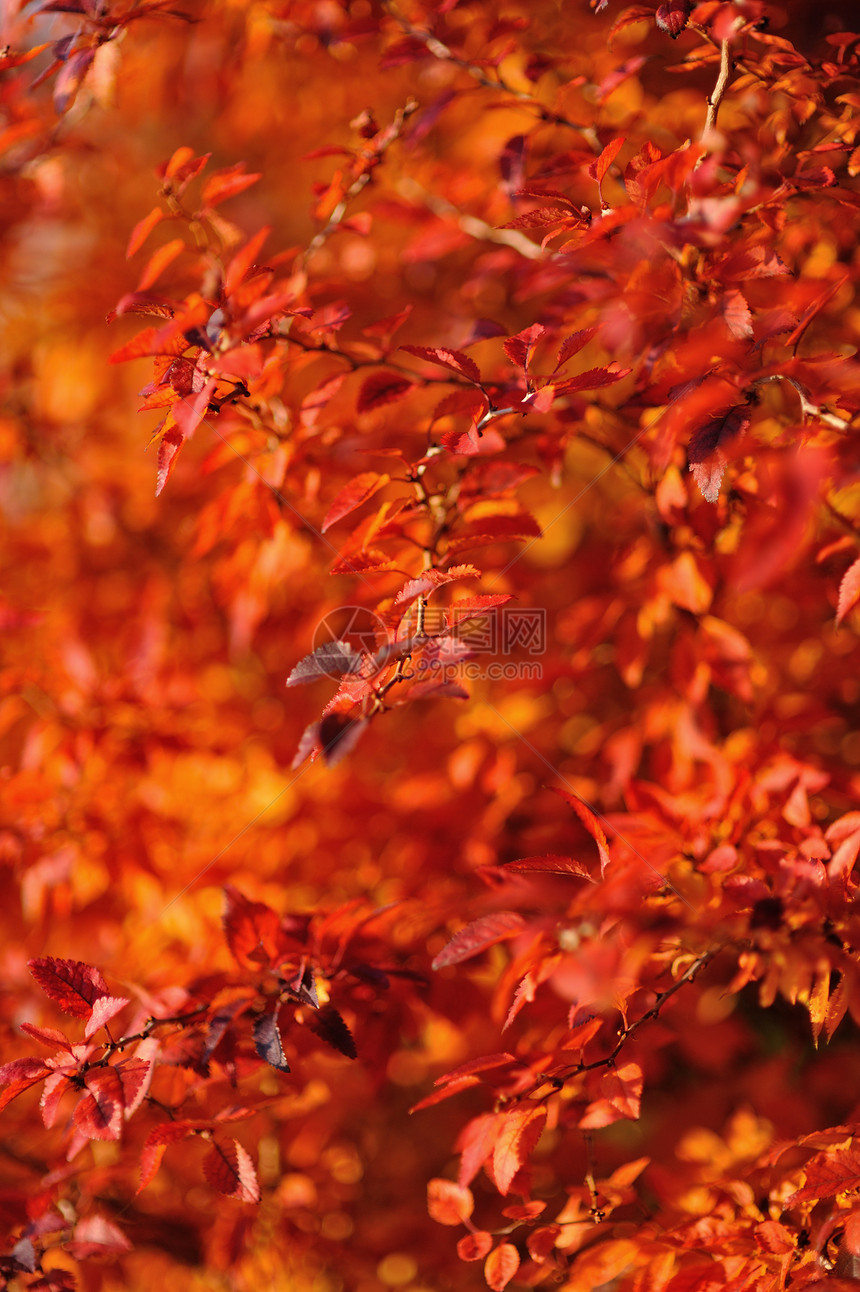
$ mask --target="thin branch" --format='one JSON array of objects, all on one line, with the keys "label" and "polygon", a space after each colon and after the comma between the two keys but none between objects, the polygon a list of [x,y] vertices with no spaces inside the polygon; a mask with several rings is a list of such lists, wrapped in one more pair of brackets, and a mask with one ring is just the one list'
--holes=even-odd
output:
[{"label": "thin branch", "polygon": [[726,91],[731,73],[730,46],[728,37],[724,37],[720,46],[720,68],[716,84],[713,92],[709,99],[705,124],[700,139],[703,143],[708,140],[715,129],[719,108]]},{"label": "thin branch", "polygon": [[384,7],[405,34],[420,41],[432,55],[441,61],[449,62],[467,72],[478,84],[490,89],[503,91],[528,106],[536,109],[541,120],[547,123],[563,126],[580,132],[594,152],[599,154],[602,148],[595,129],[591,126],[573,121],[547,107],[533,96],[510,85],[496,69],[495,78],[488,76],[484,68],[458,56],[445,44],[431,33],[413,26],[398,11],[392,0],[384,0]]}]

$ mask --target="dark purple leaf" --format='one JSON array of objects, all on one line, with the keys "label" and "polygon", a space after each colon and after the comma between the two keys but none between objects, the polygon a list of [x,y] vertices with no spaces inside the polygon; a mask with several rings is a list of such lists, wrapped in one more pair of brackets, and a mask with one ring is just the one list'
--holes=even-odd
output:
[{"label": "dark purple leaf", "polygon": [[318,1013],[312,1016],[308,1023],[312,1031],[329,1045],[350,1059],[355,1059],[357,1055],[355,1044],[350,1030],[340,1014],[332,1005],[327,1005]]},{"label": "dark purple leaf", "polygon": [[310,683],[324,677],[332,678],[359,673],[364,658],[363,654],[356,652],[348,641],[339,641],[325,642],[295,666],[285,683],[289,687]]},{"label": "dark purple leaf", "polygon": [[259,1057],[271,1066],[282,1072],[289,1073],[290,1067],[283,1048],[280,1031],[277,1021],[276,1010],[262,1014],[255,1019],[253,1026],[253,1032],[255,1048]]}]

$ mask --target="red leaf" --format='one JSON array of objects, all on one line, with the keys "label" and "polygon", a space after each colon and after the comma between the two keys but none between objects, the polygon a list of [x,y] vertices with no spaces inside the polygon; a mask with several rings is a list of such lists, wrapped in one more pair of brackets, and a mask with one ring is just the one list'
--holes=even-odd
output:
[{"label": "red leaf", "polygon": [[520,1263],[520,1257],[516,1248],[510,1243],[503,1243],[489,1254],[484,1264],[484,1274],[486,1282],[493,1292],[502,1292],[518,1270]]},{"label": "red leaf", "polygon": [[472,1119],[466,1124],[459,1136],[455,1146],[461,1157],[458,1181],[461,1185],[468,1185],[493,1152],[502,1114],[488,1113]]},{"label": "red leaf", "polygon": [[390,476],[384,473],[364,472],[355,477],[337,494],[326,515],[321,526],[321,532],[325,533],[330,527],[365,503],[379,490],[390,482]]},{"label": "red leaf", "polygon": [[88,1091],[77,1104],[74,1113],[74,1123],[88,1139],[107,1140],[120,1138],[125,1110],[134,1100],[150,1069],[150,1064],[137,1060],[128,1060],[113,1066],[90,1069],[85,1076]]},{"label": "red leaf", "polygon": [[461,1260],[468,1261],[482,1260],[493,1246],[493,1236],[489,1232],[479,1230],[466,1235],[460,1239],[457,1245],[457,1252]]},{"label": "red leaf", "polygon": [[0,1068],[0,1084],[8,1087],[0,1093],[0,1110],[4,1109],[17,1096],[49,1075],[50,1069],[40,1060],[33,1056],[11,1061]]},{"label": "red leaf", "polygon": [[493,1175],[499,1191],[504,1197],[508,1193],[514,1178],[537,1144],[546,1122],[547,1110],[545,1105],[536,1106],[525,1104],[502,1116],[493,1152]]},{"label": "red leaf", "polygon": [[525,927],[525,921],[521,915],[512,911],[502,911],[481,917],[459,930],[432,962],[432,968],[436,970],[465,961],[480,953],[496,943],[516,936]]},{"label": "red leaf", "polygon": [[[53,1048],[58,1047],[72,1053],[72,1044],[66,1036],[57,1029],[49,1028],[43,1028],[27,1023],[22,1023],[19,1030]],[[99,999],[109,1000],[109,997]]]},{"label": "red leaf", "polygon": [[555,1247],[557,1238],[563,1231],[559,1225],[547,1225],[534,1230],[527,1238],[527,1247],[530,1255],[534,1261],[541,1262],[545,1260]]},{"label": "red leaf", "polygon": [[467,564],[462,566],[452,567],[447,571],[430,570],[414,579],[408,581],[398,592],[395,599],[395,604],[400,605],[410,602],[416,598],[430,592],[436,588],[457,580],[480,577],[480,572],[476,567]]},{"label": "red leaf", "polygon": [[618,137],[606,145],[589,171],[600,184],[623,146],[625,141],[625,137]]},{"label": "red leaf", "polygon": [[849,1147],[830,1153],[826,1151],[818,1154],[806,1165],[804,1185],[785,1200],[790,1208],[806,1202],[816,1202],[860,1187],[860,1144],[853,1144]]},{"label": "red leaf", "polygon": [[46,957],[29,961],[28,966],[32,975],[48,997],[60,1006],[63,1011],[79,1018],[89,1018],[95,1001],[100,997],[109,995],[107,984],[98,969],[85,963],[73,960]]},{"label": "red leaf", "polygon": [[606,836],[597,818],[592,811],[584,802],[574,795],[560,788],[556,790],[574,810],[581,821],[596,842],[601,864],[601,877],[605,872],[606,867],[610,861]]},{"label": "red leaf", "polygon": [[224,282],[225,295],[230,296],[234,294],[255,262],[271,230],[271,227],[263,227],[236,253],[226,271]]},{"label": "red leaf", "polygon": [[167,1123],[156,1127],[148,1134],[141,1156],[140,1171],[140,1182],[136,1193],[140,1192],[151,1182],[158,1170],[167,1147],[195,1133],[197,1123],[189,1121],[179,1121]]},{"label": "red leaf", "polygon": [[840,585],[836,620],[837,624],[841,623],[860,598],[860,557],[850,567],[842,579]]},{"label": "red leaf", "polygon": [[547,856],[526,858],[505,864],[504,869],[515,873],[540,873],[571,877],[582,877],[591,879],[591,875],[585,866],[571,858],[555,855],[545,855]]},{"label": "red leaf", "polygon": [[65,1248],[75,1260],[87,1260],[94,1257],[109,1258],[117,1258],[132,1250],[132,1245],[118,1227],[103,1216],[91,1215],[79,1221],[75,1227],[72,1240],[65,1244]]},{"label": "red leaf", "polygon": [[260,1189],[255,1170],[250,1156],[242,1145],[234,1139],[225,1144],[213,1144],[211,1151],[204,1161],[204,1173],[209,1184],[219,1192],[243,1202],[258,1203],[260,1199]]},{"label": "red leaf", "polygon": [[399,347],[402,350],[464,376],[475,383],[480,384],[480,372],[473,360],[462,351],[407,345]]},{"label": "red leaf", "polygon": [[213,173],[203,186],[202,195],[203,206],[213,207],[233,196],[237,195],[256,183],[261,177],[261,173],[245,173],[245,163],[241,162],[232,166]]},{"label": "red leaf", "polygon": [[409,378],[382,371],[370,375],[364,382],[358,395],[356,406],[359,413],[370,411],[388,404],[404,396],[415,384]]},{"label": "red leaf", "polygon": [[723,297],[723,315],[729,331],[734,338],[740,340],[749,339],[753,335],[752,316],[747,300],[739,290],[728,290]]},{"label": "red leaf", "polygon": [[597,328],[588,328],[576,332],[566,338],[559,349],[557,361],[554,371],[558,371],[566,362],[584,348],[597,333]]},{"label": "red leaf", "polygon": [[[166,431],[158,444],[157,457],[156,497],[160,495],[171,475],[177,458],[185,441],[184,437],[174,424]],[[172,420],[172,411],[168,416]]]},{"label": "red leaf", "polygon": [[442,1178],[434,1178],[429,1181],[427,1187],[427,1199],[428,1211],[431,1218],[441,1224],[452,1226],[460,1225],[470,1218],[474,1210],[474,1199],[470,1188]]},{"label": "red leaf", "polygon": [[279,960],[281,939],[281,922],[275,911],[265,904],[248,899],[237,889],[229,884],[224,887],[226,905],[223,921],[225,937],[230,950],[239,963],[254,968],[271,965]]},{"label": "red leaf", "polygon": [[658,28],[675,39],[686,26],[692,6],[692,0],[668,0],[668,2],[660,5],[655,15]]},{"label": "red leaf", "polygon": [[512,363],[526,371],[536,346],[547,330],[542,324],[536,323],[510,338],[503,343],[503,349]]},{"label": "red leaf", "polygon": [[595,1129],[604,1127],[622,1119],[637,1120],[639,1116],[643,1081],[641,1066],[631,1062],[620,1067],[602,1072],[599,1078],[600,1097],[591,1103],[580,1123],[580,1129]]},{"label": "red leaf", "polygon": [[604,368],[593,368],[582,373],[571,379],[556,383],[554,388],[556,394],[561,394],[584,390],[596,389],[616,382],[629,375],[632,370],[628,368],[623,368],[614,363]]},{"label": "red leaf", "polygon": [[104,996],[98,999],[93,1006],[91,1017],[86,1024],[85,1037],[88,1041],[98,1030],[104,1026],[129,1003],[129,999]]}]

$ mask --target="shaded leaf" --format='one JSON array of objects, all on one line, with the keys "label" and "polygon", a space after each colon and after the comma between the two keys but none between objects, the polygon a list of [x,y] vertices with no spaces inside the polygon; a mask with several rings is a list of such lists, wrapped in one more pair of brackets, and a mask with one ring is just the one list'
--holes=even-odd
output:
[{"label": "shaded leaf", "polygon": [[323,677],[334,678],[358,673],[365,659],[364,653],[356,652],[348,641],[334,641],[324,643],[294,667],[286,682],[287,687],[307,684]]},{"label": "shaded leaf", "polygon": [[385,371],[370,374],[363,383],[357,398],[356,407],[359,413],[367,412],[386,405],[402,397],[416,384],[408,378]]},{"label": "shaded leaf", "polygon": [[172,1121],[156,1127],[149,1132],[141,1154],[140,1167],[140,1182],[136,1191],[138,1193],[147,1187],[157,1172],[167,1147],[172,1144],[180,1141],[195,1133],[198,1124],[190,1121]]},{"label": "shaded leaf", "polygon": [[259,1057],[268,1064],[281,1072],[287,1073],[291,1070],[283,1048],[280,1031],[277,1020],[277,1010],[272,1010],[261,1015],[256,1018],[253,1025],[253,1032],[255,1048]]},{"label": "shaded leaf", "polygon": [[281,925],[279,917],[268,905],[248,899],[232,885],[224,885],[226,902],[223,924],[226,941],[233,955],[240,963],[252,966],[270,965],[278,959],[280,951]]},{"label": "shaded leaf", "polygon": [[246,1149],[234,1139],[224,1143],[215,1143],[204,1161],[203,1167],[206,1178],[210,1185],[222,1194],[244,1202],[256,1203],[260,1202],[260,1189],[253,1163]]},{"label": "shaded leaf", "polygon": [[47,996],[65,1012],[79,1018],[89,1018],[96,999],[110,994],[106,982],[98,969],[86,963],[68,959],[49,957],[30,960],[27,965],[32,975]]},{"label": "shaded leaf", "polygon": [[337,1009],[328,1003],[308,1019],[308,1025],[317,1036],[346,1057],[352,1059],[357,1058],[357,1052],[351,1031]]}]

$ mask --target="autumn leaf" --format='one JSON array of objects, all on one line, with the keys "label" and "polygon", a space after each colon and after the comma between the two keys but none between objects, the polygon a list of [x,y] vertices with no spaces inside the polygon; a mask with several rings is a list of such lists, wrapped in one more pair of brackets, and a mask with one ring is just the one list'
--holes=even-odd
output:
[{"label": "autumn leaf", "polygon": [[340,1013],[331,1004],[327,1004],[314,1013],[308,1020],[308,1025],[312,1031],[330,1046],[346,1057],[354,1060],[358,1056],[352,1033]]},{"label": "autumn leaf", "polygon": [[355,477],[340,491],[331,505],[321,525],[321,532],[325,533],[330,527],[365,503],[380,489],[389,483],[390,478],[386,473],[366,472]]},{"label": "autumn leaf", "polygon": [[359,413],[373,411],[401,398],[414,387],[414,383],[405,377],[385,371],[381,371],[366,378],[362,385],[357,398],[356,407]]},{"label": "autumn leaf", "polygon": [[232,953],[239,962],[251,966],[270,965],[278,959],[281,942],[281,930],[279,916],[269,907],[263,903],[250,900],[232,885],[225,885],[224,891],[226,900],[223,922],[225,938]]},{"label": "autumn leaf", "polygon": [[527,1160],[540,1138],[546,1122],[547,1110],[545,1105],[524,1105],[502,1115],[493,1152],[493,1177],[502,1196],[507,1195],[518,1170]]},{"label": "autumn leaf", "polygon": [[499,1244],[487,1257],[484,1266],[484,1275],[488,1286],[495,1292],[502,1292],[517,1272],[520,1264],[520,1257],[516,1248],[510,1243]]},{"label": "autumn leaf", "polygon": [[841,623],[860,599],[860,557],[849,568],[843,577],[840,585],[836,619],[837,623]]},{"label": "autumn leaf", "polygon": [[247,1151],[236,1139],[222,1143],[214,1143],[204,1162],[203,1167],[206,1178],[210,1185],[220,1193],[243,1202],[256,1203],[260,1201],[260,1188],[252,1160]]},{"label": "autumn leaf", "polygon": [[49,956],[27,962],[30,972],[47,996],[65,1012],[79,1018],[90,1018],[95,1002],[101,997],[110,995],[107,985],[98,969],[83,962]]},{"label": "autumn leaf", "polygon": [[429,362],[443,367],[459,375],[476,384],[480,384],[480,372],[473,360],[462,351],[420,346],[407,345],[399,347],[404,351]]},{"label": "autumn leaf", "polygon": [[427,1187],[427,1204],[430,1217],[439,1223],[447,1225],[460,1225],[471,1217],[474,1209],[474,1200],[471,1190],[452,1181],[440,1178],[429,1180]]},{"label": "autumn leaf", "polygon": [[457,1252],[460,1259],[466,1261],[474,1261],[483,1260],[493,1245],[493,1236],[489,1232],[479,1230],[466,1235],[458,1241]]},{"label": "autumn leaf", "polygon": [[254,1045],[258,1056],[271,1066],[282,1072],[287,1073],[291,1070],[283,1048],[282,1040],[277,1018],[277,1010],[272,1010],[260,1015],[255,1020],[253,1026]]},{"label": "autumn leaf", "polygon": [[517,936],[526,925],[522,916],[512,911],[502,911],[489,915],[480,917],[460,930],[433,959],[432,967],[436,970],[460,963],[477,955],[496,943]]},{"label": "autumn leaf", "polygon": [[131,1251],[132,1245],[120,1229],[113,1222],[98,1214],[92,1214],[80,1220],[74,1227],[72,1239],[65,1244],[65,1249],[76,1260],[83,1261],[93,1257],[115,1259]]}]

